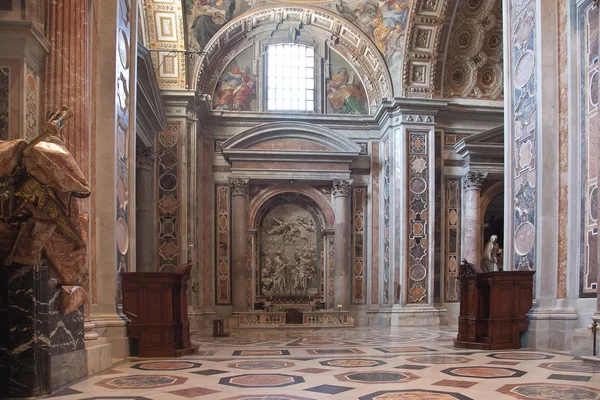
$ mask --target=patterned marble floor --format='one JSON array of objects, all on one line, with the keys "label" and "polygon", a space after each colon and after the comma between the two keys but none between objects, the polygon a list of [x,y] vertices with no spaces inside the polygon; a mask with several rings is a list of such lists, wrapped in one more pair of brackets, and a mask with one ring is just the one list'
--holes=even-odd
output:
[{"label": "patterned marble floor", "polygon": [[479,351],[456,349],[451,345],[457,331],[451,327],[393,329],[387,328],[245,330],[236,330],[228,338],[212,338],[209,332],[194,334],[193,341],[200,346],[200,354],[179,359],[132,359],[108,371],[91,377],[53,395],[61,400],[74,399],[165,399],[182,400],[193,398],[204,400],[307,400],[311,399],[408,400],[451,400],[540,399],[583,400],[600,399],[600,364],[585,363],[568,355],[534,350],[504,351]]}]

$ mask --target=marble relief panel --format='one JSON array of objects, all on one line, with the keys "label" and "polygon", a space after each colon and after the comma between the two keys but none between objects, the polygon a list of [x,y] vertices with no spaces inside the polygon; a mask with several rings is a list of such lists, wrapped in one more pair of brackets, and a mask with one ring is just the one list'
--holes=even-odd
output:
[{"label": "marble relief panel", "polygon": [[428,242],[428,230],[430,207],[428,199],[429,191],[429,153],[428,132],[422,131],[408,132],[408,168],[409,172],[408,193],[408,229],[409,249],[407,275],[407,304],[427,303],[429,289],[428,284],[428,261],[430,256]]},{"label": "marble relief panel", "polygon": [[9,106],[10,84],[10,67],[0,66],[0,140],[9,140]]},{"label": "marble relief panel", "polygon": [[368,114],[368,100],[360,76],[350,64],[340,55],[336,51],[330,50],[330,64],[331,78],[326,80],[326,91],[327,95],[326,113],[331,114]]},{"label": "marble relief panel", "polygon": [[382,166],[379,159],[380,153],[380,142],[373,142],[371,149],[371,176],[372,196],[371,200],[372,210],[371,214],[372,228],[372,239],[371,286],[371,304],[379,304],[379,275],[380,267],[379,263],[380,259],[380,238],[379,234],[380,218],[380,176]]},{"label": "marble relief panel", "polygon": [[352,251],[352,279],[351,298],[353,304],[364,304],[366,301],[366,283],[367,279],[366,266],[366,222],[365,218],[366,202],[366,197],[367,187],[353,187],[352,190]]},{"label": "marble relief panel", "polygon": [[595,297],[597,287],[598,253],[598,157],[594,153],[598,147],[600,137],[599,126],[598,99],[599,55],[598,50],[599,42],[599,8],[589,1],[579,9],[579,17],[581,54],[586,55],[580,65],[581,93],[581,124],[580,128],[581,136],[581,190],[582,194],[581,199],[582,253],[580,279],[580,297]]},{"label": "marble relief panel", "polygon": [[258,105],[256,97],[257,81],[257,77],[252,74],[253,54],[252,45],[239,53],[227,66],[218,80],[213,98],[213,108],[217,110],[234,111],[258,111]]},{"label": "marble relief panel", "polygon": [[461,183],[460,179],[452,179],[446,180],[446,202],[445,206],[446,210],[445,221],[446,225],[445,268],[445,302],[454,302],[459,301],[458,284],[458,278],[460,259],[460,244],[459,240],[460,236],[460,227]]},{"label": "marble relief panel", "polygon": [[216,270],[215,274],[216,278],[216,305],[222,305],[231,304],[231,232],[230,228],[231,206],[231,202],[230,189],[229,185],[216,185],[215,194],[216,192],[216,209],[217,213],[216,234]]},{"label": "marble relief panel", "polygon": [[[132,139],[130,135],[130,126],[134,126],[136,119],[131,117],[131,111],[135,103],[135,97],[130,95],[130,90],[135,79],[132,79],[131,62],[131,12],[119,6],[117,24],[117,56],[118,62],[116,67],[116,98],[117,102],[116,151],[117,170],[116,197],[116,230],[117,252],[116,251],[118,300],[119,304],[122,298],[121,287],[121,273],[129,271],[130,214],[131,210],[130,203],[130,187],[129,182],[130,172],[129,141]],[[119,0],[122,2],[127,0]]]},{"label": "marble relief panel", "polygon": [[258,276],[260,296],[306,296],[317,297],[321,295],[321,283],[323,279],[323,269],[319,263],[321,242],[317,233],[319,226],[312,213],[302,206],[290,203],[276,206],[265,215],[260,225],[260,260]]},{"label": "marble relief panel", "polygon": [[511,84],[510,95],[513,99],[512,120],[512,128],[514,144],[513,162],[514,224],[514,270],[535,270],[536,236],[536,200],[537,196],[536,185],[537,174],[536,165],[536,134],[537,130],[536,91],[537,84],[535,72],[536,64],[535,29],[535,18],[536,2],[530,0],[516,2],[510,2],[511,38],[511,56],[513,72],[513,80]]}]

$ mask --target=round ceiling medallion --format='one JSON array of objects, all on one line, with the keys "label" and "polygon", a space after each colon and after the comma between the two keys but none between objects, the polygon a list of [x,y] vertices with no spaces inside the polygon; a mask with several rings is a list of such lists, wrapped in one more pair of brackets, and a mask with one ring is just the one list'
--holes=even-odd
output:
[{"label": "round ceiling medallion", "polygon": [[118,38],[118,53],[120,62],[124,69],[129,69],[129,47],[127,35],[123,29],[120,28]]}]

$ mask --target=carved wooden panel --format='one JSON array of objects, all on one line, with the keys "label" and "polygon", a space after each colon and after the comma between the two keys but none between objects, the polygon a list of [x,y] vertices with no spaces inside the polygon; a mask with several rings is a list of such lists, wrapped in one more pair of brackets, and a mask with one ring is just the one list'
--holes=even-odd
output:
[{"label": "carved wooden panel", "polygon": [[366,199],[367,187],[352,187],[352,270],[352,283],[351,298],[353,304],[362,304],[366,303],[366,282],[367,278],[366,267],[366,221],[365,217],[366,205]]},{"label": "carved wooden panel", "polygon": [[9,115],[10,81],[10,67],[6,66],[0,66],[0,140],[9,140]]},{"label": "carved wooden panel", "polygon": [[216,281],[216,305],[230,305],[232,300],[231,295],[231,232],[230,228],[231,214],[231,204],[230,189],[229,185],[216,185],[215,191],[216,199],[216,236],[215,240],[216,258],[216,269],[215,273]]}]

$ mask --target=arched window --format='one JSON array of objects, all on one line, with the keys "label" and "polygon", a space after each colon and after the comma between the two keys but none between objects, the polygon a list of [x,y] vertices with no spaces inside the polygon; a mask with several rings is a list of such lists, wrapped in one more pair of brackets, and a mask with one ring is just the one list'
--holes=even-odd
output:
[{"label": "arched window", "polygon": [[268,45],[267,49],[267,56],[266,60],[267,68],[267,110],[272,111],[315,111],[315,53],[313,47],[292,43]]}]

